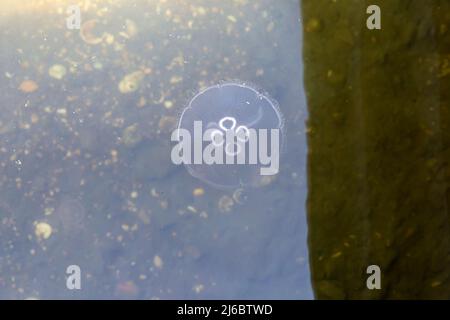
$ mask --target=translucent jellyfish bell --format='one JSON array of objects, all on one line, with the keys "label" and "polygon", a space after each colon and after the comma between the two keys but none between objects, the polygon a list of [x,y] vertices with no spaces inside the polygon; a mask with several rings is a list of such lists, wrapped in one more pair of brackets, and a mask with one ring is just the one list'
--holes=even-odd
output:
[{"label": "translucent jellyfish bell", "polygon": [[[179,129],[187,129],[191,135],[191,149],[194,154],[194,123],[201,121],[203,133],[209,128],[212,142],[202,142],[202,148],[211,143],[218,147],[222,147],[224,156],[236,156],[245,149],[247,161],[249,157],[249,141],[251,128],[257,132],[261,129],[279,129],[280,147],[284,138],[283,125],[283,118],[276,102],[252,87],[245,84],[232,82],[211,86],[195,95],[184,110],[179,120]],[[194,165],[194,155],[192,154],[191,163],[185,164],[188,171],[191,175],[211,185],[222,188],[231,188],[249,186],[258,186],[262,176],[260,172],[261,165],[259,162],[255,164],[248,161],[243,164],[209,164],[203,163]],[[226,140],[228,131],[235,133],[235,140],[231,141]]]}]

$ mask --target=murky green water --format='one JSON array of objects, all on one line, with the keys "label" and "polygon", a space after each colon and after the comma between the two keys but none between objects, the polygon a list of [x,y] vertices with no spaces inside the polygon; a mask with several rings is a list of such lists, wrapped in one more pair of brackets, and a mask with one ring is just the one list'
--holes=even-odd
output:
[{"label": "murky green water", "polygon": [[[308,174],[309,186],[308,204],[309,240],[313,284],[317,298],[450,298],[449,243],[449,134],[450,80],[449,76],[450,36],[448,29],[450,20],[450,3],[446,1],[419,1],[411,0],[377,1],[382,13],[382,30],[369,31],[366,27],[366,9],[372,1],[347,1],[305,0],[302,5],[305,23],[304,55],[306,88],[310,115],[308,126],[309,138]],[[378,265],[382,271],[381,290],[368,290],[366,286],[366,268],[370,265]]]}]

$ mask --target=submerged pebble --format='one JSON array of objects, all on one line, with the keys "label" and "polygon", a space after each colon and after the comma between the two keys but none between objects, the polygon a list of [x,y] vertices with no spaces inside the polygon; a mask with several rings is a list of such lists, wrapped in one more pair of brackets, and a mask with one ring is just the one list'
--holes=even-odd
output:
[{"label": "submerged pebble", "polygon": [[26,80],[22,82],[19,87],[19,90],[25,93],[30,93],[35,91],[39,88],[38,87],[37,83],[31,80]]},{"label": "submerged pebble", "polygon": [[37,222],[35,226],[35,234],[37,238],[42,239],[47,239],[51,236],[52,232],[52,228],[51,225],[45,222]]},{"label": "submerged pebble", "polygon": [[124,77],[119,83],[119,91],[122,93],[130,93],[136,91],[139,87],[145,75],[145,73],[144,72],[139,70],[126,75]]},{"label": "submerged pebble", "polygon": [[62,65],[58,64],[54,64],[56,65],[51,66],[48,71],[49,76],[58,80],[61,80],[65,76],[67,72],[66,68]]}]

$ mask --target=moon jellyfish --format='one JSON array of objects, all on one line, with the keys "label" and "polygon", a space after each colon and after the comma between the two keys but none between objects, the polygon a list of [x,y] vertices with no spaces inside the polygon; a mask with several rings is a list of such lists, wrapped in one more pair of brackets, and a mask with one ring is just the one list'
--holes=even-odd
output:
[{"label": "moon jellyfish", "polygon": [[[195,95],[181,114],[178,126],[178,132],[188,132],[189,139],[188,151],[183,150],[185,158],[184,164],[191,175],[213,186],[221,188],[231,188],[251,186],[256,187],[262,185],[261,181],[265,175],[274,175],[278,173],[279,159],[274,158],[279,156],[284,137],[284,121],[277,103],[265,94],[246,84],[233,82],[211,86]],[[268,173],[270,167],[277,169]],[[179,141],[185,139],[178,136]]]}]

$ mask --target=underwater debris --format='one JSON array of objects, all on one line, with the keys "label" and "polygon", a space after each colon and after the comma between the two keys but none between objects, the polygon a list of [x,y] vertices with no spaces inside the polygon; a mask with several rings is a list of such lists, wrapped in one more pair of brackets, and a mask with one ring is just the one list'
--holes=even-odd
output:
[{"label": "underwater debris", "polygon": [[218,202],[218,209],[222,212],[229,212],[231,211],[233,206],[234,206],[234,203],[233,199],[229,196],[227,195],[225,195],[221,197]]},{"label": "underwater debris", "polygon": [[155,254],[153,261],[153,263],[156,268],[161,269],[163,268],[163,261],[160,256],[156,255]]},{"label": "underwater debris", "polygon": [[137,26],[135,22],[129,19],[127,19],[126,18],[124,27],[125,31],[119,33],[120,35],[127,39],[130,39],[136,36],[138,32],[138,30]]},{"label": "underwater debris", "polygon": [[37,90],[39,86],[38,87],[37,83],[31,80],[26,80],[22,82],[19,87],[19,90],[25,93],[29,93],[33,92]]},{"label": "underwater debris", "polygon": [[144,72],[139,70],[126,75],[124,77],[119,83],[118,87],[120,92],[123,93],[128,93],[135,92],[139,87],[145,75],[145,73]]},{"label": "underwater debris", "polygon": [[61,80],[66,75],[67,71],[66,67],[63,67],[65,66],[58,64],[54,64],[56,65],[51,66],[48,71],[49,76],[58,80]]},{"label": "underwater debris", "polygon": [[98,22],[96,19],[92,19],[85,22],[81,25],[80,32],[80,36],[84,42],[89,44],[94,45],[101,43],[103,40],[103,35],[99,37],[94,35],[93,31]]},{"label": "underwater debris", "polygon": [[40,222],[35,224],[35,234],[38,239],[47,239],[51,236],[52,232],[52,228],[51,225],[45,222]]},{"label": "underwater debris", "polygon": [[123,132],[122,139],[124,145],[128,147],[132,147],[136,145],[141,141],[143,137],[142,136],[138,130],[139,128],[137,124],[133,124],[125,128]]}]

